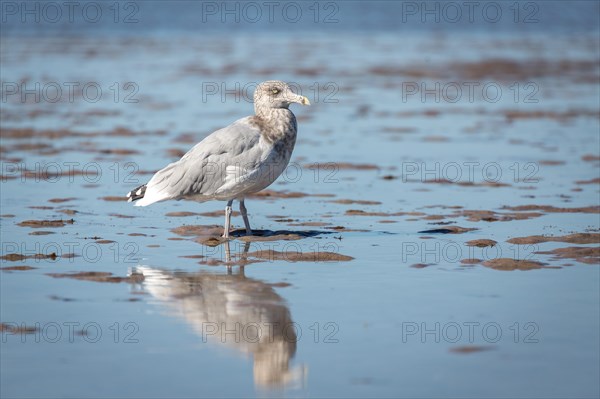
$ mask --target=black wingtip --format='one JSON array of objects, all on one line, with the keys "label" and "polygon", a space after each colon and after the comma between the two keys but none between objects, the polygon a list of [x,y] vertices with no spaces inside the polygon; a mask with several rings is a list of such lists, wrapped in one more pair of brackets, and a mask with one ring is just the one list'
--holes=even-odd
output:
[{"label": "black wingtip", "polygon": [[142,185],[133,190],[127,194],[128,202],[130,202],[135,201],[144,197],[146,190],[147,186],[146,185]]}]

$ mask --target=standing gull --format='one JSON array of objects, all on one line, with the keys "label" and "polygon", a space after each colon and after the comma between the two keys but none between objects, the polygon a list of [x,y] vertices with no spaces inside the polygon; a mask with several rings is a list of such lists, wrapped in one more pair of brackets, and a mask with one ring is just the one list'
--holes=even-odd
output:
[{"label": "standing gull", "polygon": [[254,95],[254,103],[255,115],[243,118],[224,128],[216,131],[197,144],[178,161],[170,164],[156,173],[149,182],[127,193],[128,202],[137,201],[135,206],[146,206],[160,201],[185,199],[198,201],[221,200],[226,201],[224,233],[222,237],[229,238],[232,200],[238,199],[247,234],[252,234],[244,202],[245,196],[261,191],[274,182],[288,165],[295,143],[297,131],[297,124],[295,116],[288,108],[291,103],[311,105],[306,97],[293,93],[288,85],[281,81],[266,81],[257,86]]}]

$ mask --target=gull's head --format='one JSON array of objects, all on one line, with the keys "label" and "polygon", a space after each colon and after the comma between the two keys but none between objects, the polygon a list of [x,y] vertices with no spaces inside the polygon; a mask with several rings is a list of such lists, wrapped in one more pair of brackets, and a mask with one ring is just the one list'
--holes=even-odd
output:
[{"label": "gull's head", "polygon": [[254,94],[254,99],[255,109],[276,108],[288,108],[291,103],[298,103],[304,105],[310,105],[309,99],[293,92],[287,83],[275,80],[270,81],[266,81],[258,85]]}]

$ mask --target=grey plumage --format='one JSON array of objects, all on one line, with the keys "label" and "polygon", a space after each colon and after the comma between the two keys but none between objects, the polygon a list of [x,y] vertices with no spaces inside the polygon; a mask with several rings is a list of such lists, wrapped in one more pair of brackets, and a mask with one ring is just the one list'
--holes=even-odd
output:
[{"label": "grey plumage", "polygon": [[235,199],[239,200],[247,232],[251,232],[243,201],[246,195],[258,192],[272,184],[283,171],[289,162],[296,141],[297,125],[295,115],[287,108],[291,103],[310,104],[307,98],[293,93],[286,83],[279,81],[266,81],[257,86],[254,96],[255,115],[240,119],[228,126],[213,133],[192,148],[178,161],[170,164],[155,174],[146,185],[137,188],[128,194],[129,201],[137,201],[135,206],[145,206],[159,201],[188,199],[197,201],[220,200],[228,201],[226,209],[226,222],[224,236],[227,237],[229,232],[229,215],[231,211],[231,202]]}]

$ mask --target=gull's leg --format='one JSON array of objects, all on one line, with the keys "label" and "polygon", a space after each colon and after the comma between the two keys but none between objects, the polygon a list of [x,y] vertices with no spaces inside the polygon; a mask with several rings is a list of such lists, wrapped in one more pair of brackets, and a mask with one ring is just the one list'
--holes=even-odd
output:
[{"label": "gull's leg", "polygon": [[224,232],[223,237],[225,238],[229,238],[230,223],[232,210],[232,206],[233,200],[229,200],[227,203],[225,210],[225,219]]},{"label": "gull's leg", "polygon": [[231,268],[231,255],[230,250],[229,241],[225,241],[224,245],[225,247],[225,258],[228,270],[232,269]]},{"label": "gull's leg", "polygon": [[240,211],[242,215],[246,230],[246,231],[247,236],[252,234],[252,232],[247,214],[247,210],[244,203],[244,199],[240,199]]}]

